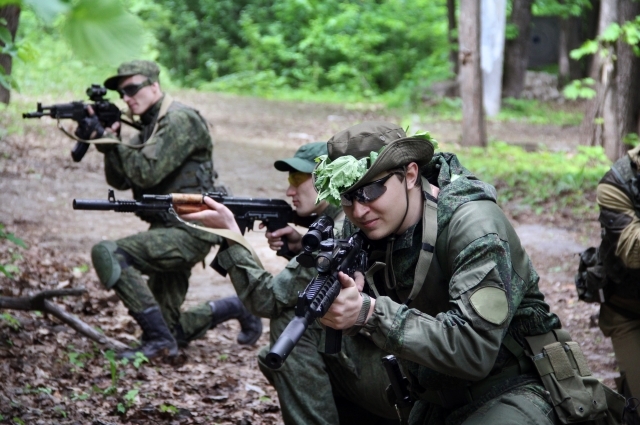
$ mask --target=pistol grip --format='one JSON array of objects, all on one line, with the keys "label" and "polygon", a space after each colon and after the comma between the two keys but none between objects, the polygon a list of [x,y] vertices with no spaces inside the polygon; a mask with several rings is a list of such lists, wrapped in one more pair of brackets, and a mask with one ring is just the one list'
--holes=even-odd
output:
[{"label": "pistol grip", "polygon": [[71,155],[74,162],[80,162],[86,153],[90,146],[90,144],[78,141],[75,145],[71,151]]},{"label": "pistol grip", "polygon": [[286,236],[283,236],[281,239],[283,243],[283,245],[276,253],[277,256],[281,256],[287,258],[291,258],[296,255],[289,249],[288,245],[288,241]]}]

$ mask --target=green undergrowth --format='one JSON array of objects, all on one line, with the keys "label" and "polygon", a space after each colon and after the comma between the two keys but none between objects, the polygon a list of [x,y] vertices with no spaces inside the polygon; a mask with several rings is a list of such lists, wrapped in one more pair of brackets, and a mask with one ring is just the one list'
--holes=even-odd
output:
[{"label": "green undergrowth", "polygon": [[586,195],[594,192],[598,182],[608,170],[611,164],[600,147],[591,147],[579,146],[576,151],[566,152],[555,152],[544,150],[529,153],[520,147],[501,142],[493,142],[486,148],[462,148],[456,151],[461,163],[481,179],[494,185],[498,192],[498,200],[501,205],[512,201],[529,206],[536,214],[553,213],[558,210],[569,208],[576,214],[591,212],[597,207],[591,202],[586,202]]},{"label": "green undergrowth", "polygon": [[[544,102],[539,100],[506,98],[502,100],[500,112],[495,117],[487,117],[487,121],[510,122],[518,122],[539,125],[573,126],[581,123],[584,112],[582,107],[575,103]],[[462,121],[462,100],[458,97],[445,97],[412,107],[410,113],[420,115],[426,115],[443,120]]]}]

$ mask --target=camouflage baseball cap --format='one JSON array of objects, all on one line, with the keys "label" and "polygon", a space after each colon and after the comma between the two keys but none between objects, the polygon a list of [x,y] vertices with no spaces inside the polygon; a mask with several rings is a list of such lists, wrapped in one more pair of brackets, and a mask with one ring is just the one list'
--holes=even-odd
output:
[{"label": "camouflage baseball cap", "polygon": [[397,125],[388,122],[374,121],[367,121],[348,128],[334,135],[327,143],[329,162],[345,156],[352,156],[357,160],[370,157],[372,152],[380,152],[374,162],[367,164],[368,168],[361,177],[350,186],[341,188],[340,193],[343,193],[354,190],[372,181],[382,172],[414,162],[420,167],[429,163],[434,153],[434,146],[429,135],[417,135],[407,137],[405,131]]},{"label": "camouflage baseball cap", "polygon": [[296,152],[293,158],[282,159],[275,162],[274,166],[277,170],[285,172],[297,171],[305,173],[312,173],[316,165],[315,158],[327,154],[327,142],[314,142],[301,146]]},{"label": "camouflage baseball cap", "polygon": [[139,74],[147,77],[152,82],[157,82],[159,76],[160,70],[157,64],[154,62],[146,60],[136,60],[123,63],[117,68],[117,75],[110,77],[105,80],[104,85],[107,89],[116,90],[121,79],[127,77]]}]

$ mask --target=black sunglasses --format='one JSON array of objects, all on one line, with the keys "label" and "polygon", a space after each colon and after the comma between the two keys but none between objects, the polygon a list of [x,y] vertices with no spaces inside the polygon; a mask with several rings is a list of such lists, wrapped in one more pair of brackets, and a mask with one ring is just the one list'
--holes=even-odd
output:
[{"label": "black sunglasses", "polygon": [[118,88],[117,91],[122,99],[126,95],[130,97],[135,96],[142,88],[152,85],[150,84],[154,84],[148,79],[138,84],[130,84],[121,88]]},{"label": "black sunglasses", "polygon": [[393,172],[386,176],[370,183],[355,190],[341,195],[341,206],[352,206],[354,199],[363,204],[366,204],[374,201],[382,196],[387,191],[386,182],[394,175],[399,173]]}]

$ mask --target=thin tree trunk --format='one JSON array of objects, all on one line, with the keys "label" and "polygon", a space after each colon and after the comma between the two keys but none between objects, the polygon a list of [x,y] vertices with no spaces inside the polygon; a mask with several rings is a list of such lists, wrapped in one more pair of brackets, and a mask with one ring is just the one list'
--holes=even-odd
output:
[{"label": "thin tree trunk", "polygon": [[[8,5],[0,8],[0,18],[7,20],[7,28],[11,34],[12,40],[15,40],[15,35],[17,31],[19,21],[20,9],[18,5]],[[0,65],[4,70],[6,75],[11,75],[12,69],[12,56],[5,54],[0,54]],[[0,102],[7,104],[10,102],[10,91],[0,84]],[[0,42],[0,45],[4,46],[4,43]]]},{"label": "thin tree trunk", "polygon": [[450,59],[452,66],[453,73],[457,75],[459,74],[458,51],[458,38],[455,33],[457,25],[455,13],[456,9],[456,0],[447,0],[448,33],[448,37],[450,49]]},{"label": "thin tree trunk", "polygon": [[459,33],[460,47],[459,54],[461,99],[462,97],[462,144],[466,146],[486,146],[487,144],[483,98],[480,47],[480,0],[460,0],[460,18]]},{"label": "thin tree trunk", "polygon": [[[617,45],[617,82],[618,94],[617,98],[618,120],[619,124],[618,128],[619,132],[616,139],[620,141],[618,152],[619,156],[623,154],[626,148],[623,144],[622,141],[627,134],[637,132],[638,118],[638,113],[640,109],[640,85],[638,81],[638,77],[640,70],[640,60],[635,55],[631,46],[623,41],[619,41]],[[634,19],[638,15],[640,15],[640,4],[631,0],[620,0],[619,5],[619,22],[623,24]]]},{"label": "thin tree trunk", "polygon": [[561,89],[570,81],[570,56],[569,58],[570,49],[569,45],[570,41],[570,34],[572,30],[571,25],[571,19],[560,19],[560,32],[558,58],[558,65],[559,69],[558,76],[558,88]]},{"label": "thin tree trunk", "polygon": [[[615,100],[617,92],[615,65],[614,61],[615,47],[607,47],[607,54],[603,56],[598,52],[594,56],[590,74],[596,82],[596,96],[587,105],[581,128],[581,143],[592,146],[603,146],[608,157],[612,160],[618,159],[619,141],[617,123],[617,101]],[[598,35],[602,33],[609,25],[617,21],[617,0],[601,0],[600,17],[598,27]]]},{"label": "thin tree trunk", "polygon": [[529,46],[531,30],[531,11],[533,0],[514,0],[512,12],[509,22],[515,25],[518,29],[518,35],[515,39],[506,41],[505,50],[505,59],[502,97],[508,97],[519,98],[524,88],[526,72],[528,62]]}]

